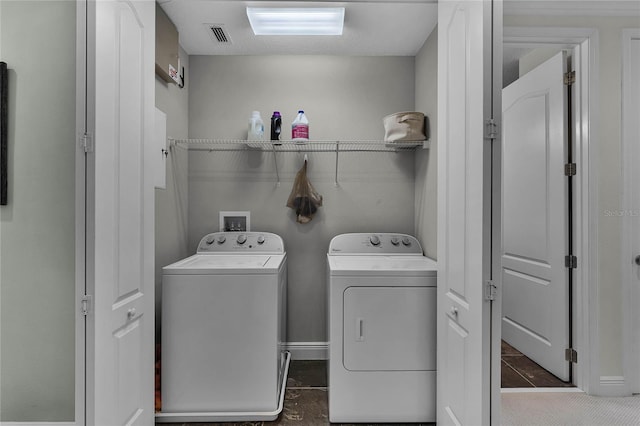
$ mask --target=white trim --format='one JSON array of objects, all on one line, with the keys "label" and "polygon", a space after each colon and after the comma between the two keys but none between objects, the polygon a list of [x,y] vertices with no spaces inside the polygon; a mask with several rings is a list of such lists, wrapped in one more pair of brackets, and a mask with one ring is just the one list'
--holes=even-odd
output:
[{"label": "white trim", "polygon": [[507,388],[501,389],[501,394],[514,393],[583,393],[585,392],[575,387],[559,387],[561,388],[554,387],[549,388]]},{"label": "white trim", "polygon": [[625,380],[624,376],[601,376],[599,382],[599,386],[601,391],[601,395],[609,397],[618,397],[629,396],[628,385]]},{"label": "white trim", "polygon": [[85,424],[85,349],[86,345],[85,334],[86,320],[80,309],[80,302],[85,293],[85,268],[86,264],[85,251],[85,155],[79,144],[80,136],[84,133],[85,125],[85,90],[86,72],[85,68],[86,56],[86,0],[76,0],[76,126],[76,133],[75,187],[75,294],[76,305],[75,336],[75,424]]},{"label": "white trim", "polygon": [[526,0],[512,0],[504,2],[505,15],[518,16],[518,15],[541,16],[576,16],[578,9],[580,16],[640,16],[640,5],[635,1],[606,0],[570,1],[540,1],[534,2]]},{"label": "white trim", "polygon": [[623,350],[623,369],[625,376],[629,376],[627,394],[640,391],[640,338],[634,331],[640,327],[640,313],[636,307],[640,301],[640,293],[634,273],[638,268],[632,260],[638,250],[636,238],[638,229],[637,225],[638,217],[635,211],[639,206],[635,204],[636,194],[640,193],[640,186],[634,184],[634,175],[633,171],[636,167],[640,152],[637,148],[637,141],[633,139],[633,126],[636,124],[639,110],[632,111],[633,104],[629,96],[631,81],[638,78],[632,74],[629,58],[631,53],[631,40],[640,38],[640,29],[623,29],[622,34],[622,52],[621,57],[622,61],[621,90],[622,101],[621,128],[622,193],[621,202],[622,213],[627,212],[623,217],[621,223],[621,274],[622,284],[621,288],[623,311],[622,323],[623,341],[625,346]]},{"label": "white trim", "polygon": [[[497,289],[495,299],[491,304],[490,323],[491,331],[488,335],[489,345],[491,354],[489,362],[491,371],[490,385],[491,425],[501,425],[502,408],[501,389],[501,370],[502,366],[501,353],[501,338],[492,338],[492,336],[501,336],[502,332],[502,243],[502,210],[502,186],[494,182],[502,182],[502,132],[498,130],[498,137],[493,141],[492,166],[492,212],[491,216],[492,224],[491,234],[493,242],[491,246],[492,253],[491,278]],[[494,91],[493,117],[496,124],[496,129],[502,129],[502,90],[504,78],[503,74],[504,34],[504,2],[494,2],[493,31],[494,43],[492,47],[493,61],[493,81]],[[487,331],[483,329],[483,334]]]},{"label": "white trim", "polygon": [[290,352],[292,360],[328,360],[328,342],[286,342],[284,345],[284,349]]},{"label": "white trim", "polygon": [[574,348],[579,352],[580,362],[575,365],[574,383],[588,394],[597,393],[596,379],[599,369],[598,273],[598,196],[597,149],[590,149],[599,124],[598,107],[599,68],[598,61],[598,32],[592,29],[576,47],[574,51],[579,89],[574,92],[580,96],[576,99],[574,111],[575,159],[579,166],[580,170],[575,180],[574,203],[576,210],[575,224],[576,234],[574,243],[577,249],[578,267],[575,274],[574,293],[574,333],[575,339]]},{"label": "white trim", "polygon": [[590,28],[518,27],[504,27],[504,45],[519,47],[530,47],[553,46],[564,49],[573,49],[578,88],[575,92],[574,114],[576,125],[574,130],[575,138],[575,156],[579,169],[575,180],[574,203],[576,209],[575,224],[576,234],[575,246],[578,259],[574,287],[574,348],[580,353],[580,363],[574,365],[574,383],[581,389],[588,393],[596,393],[599,386],[599,354],[597,294],[597,231],[598,206],[597,199],[597,150],[591,150],[592,134],[596,134],[597,119],[598,73],[597,53],[598,49],[598,31]]},{"label": "white trim", "polygon": [[603,385],[621,385],[625,383],[625,379],[624,376],[601,376],[600,379],[600,383]]}]

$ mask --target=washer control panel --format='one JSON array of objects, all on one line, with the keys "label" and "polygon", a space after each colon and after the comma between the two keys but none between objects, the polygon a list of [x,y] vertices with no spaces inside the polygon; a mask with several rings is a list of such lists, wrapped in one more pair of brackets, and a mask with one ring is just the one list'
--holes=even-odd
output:
[{"label": "washer control panel", "polygon": [[197,253],[249,253],[253,254],[257,253],[278,254],[284,253],[284,242],[280,236],[272,233],[264,232],[215,232],[206,235],[201,240],[198,246]]},{"label": "washer control panel", "polygon": [[405,255],[410,254],[414,254],[423,255],[422,247],[416,238],[410,235],[405,234],[383,233],[348,233],[336,236],[331,241],[328,253],[330,255],[345,255],[378,254],[390,255],[399,254]]}]

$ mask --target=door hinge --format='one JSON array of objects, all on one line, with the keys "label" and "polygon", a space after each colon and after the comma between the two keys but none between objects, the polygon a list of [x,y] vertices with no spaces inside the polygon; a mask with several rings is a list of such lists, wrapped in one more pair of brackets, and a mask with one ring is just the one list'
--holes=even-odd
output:
[{"label": "door hinge", "polygon": [[497,125],[494,119],[488,119],[486,120],[485,121],[485,138],[490,139],[497,139],[498,135],[498,130]]},{"label": "door hinge", "polygon": [[94,148],[92,135],[88,133],[84,133],[81,137],[80,144],[81,147],[85,153],[93,152]]},{"label": "door hinge", "polygon": [[497,286],[491,281],[487,281],[485,284],[485,300],[492,301],[496,300],[497,290]]},{"label": "door hinge", "polygon": [[578,363],[578,354],[576,350],[572,348],[568,348],[566,349],[565,350],[565,360],[570,362],[573,363]]},{"label": "door hinge", "polygon": [[577,257],[572,255],[568,255],[566,256],[565,257],[565,267],[568,268],[577,268]]},{"label": "door hinge", "polygon": [[565,176],[572,176],[576,175],[577,171],[577,167],[576,163],[568,163],[566,164],[565,165],[565,169],[564,174],[565,172]]},{"label": "door hinge", "polygon": [[84,295],[81,300],[81,313],[85,316],[86,316],[90,313],[92,302],[92,296],[90,295]]},{"label": "door hinge", "polygon": [[571,71],[564,74],[564,84],[567,85],[571,85],[575,83],[576,79],[576,75],[575,71]]}]

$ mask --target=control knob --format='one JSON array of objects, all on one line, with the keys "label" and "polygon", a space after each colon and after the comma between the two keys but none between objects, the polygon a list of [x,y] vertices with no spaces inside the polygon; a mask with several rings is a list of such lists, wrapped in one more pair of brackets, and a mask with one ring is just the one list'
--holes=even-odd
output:
[{"label": "control knob", "polygon": [[222,244],[226,241],[226,237],[224,235],[220,235],[219,237],[218,235],[217,242],[218,244]]},{"label": "control knob", "polygon": [[211,245],[214,241],[214,237],[213,235],[209,235],[209,237],[208,235],[205,241],[207,245]]},{"label": "control knob", "polygon": [[411,244],[411,242],[409,238],[407,237],[403,237],[402,241],[403,245],[408,246],[412,245]]},{"label": "control knob", "polygon": [[378,236],[372,235],[369,240],[372,245],[377,246],[380,244],[380,240]]},{"label": "control knob", "polygon": [[241,245],[245,243],[247,239],[246,235],[244,234],[239,234],[237,238],[237,243]]},{"label": "control knob", "polygon": [[398,246],[400,242],[401,241],[397,238],[399,237],[393,237],[391,238],[391,242],[394,246]]},{"label": "control knob", "polygon": [[263,244],[265,241],[265,237],[263,235],[259,235],[257,239],[257,243],[259,244]]}]

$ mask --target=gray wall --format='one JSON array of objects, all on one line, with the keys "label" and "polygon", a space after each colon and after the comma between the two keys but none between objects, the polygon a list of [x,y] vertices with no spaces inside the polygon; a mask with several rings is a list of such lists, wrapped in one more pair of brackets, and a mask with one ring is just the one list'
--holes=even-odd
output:
[{"label": "gray wall", "polygon": [[[155,240],[156,247],[155,251],[156,313],[156,340],[160,340],[161,297],[162,267],[192,254],[187,240],[188,222],[188,154],[186,150],[173,148],[166,158],[166,189],[155,189],[155,196],[156,225]],[[169,84],[156,76],[156,107],[167,115],[167,137],[176,139],[188,137],[188,107],[190,79],[187,74],[185,87],[181,89],[176,84]],[[189,70],[189,56],[181,49],[180,56],[182,65]]]},{"label": "gray wall", "polygon": [[[310,224],[296,224],[293,212],[285,206],[296,172],[304,164],[301,153],[278,153],[281,183],[278,187],[272,154],[251,152],[189,152],[189,250],[193,252],[200,238],[206,233],[219,230],[218,212],[222,210],[250,210],[252,230],[270,231],[280,235],[285,239],[289,267],[288,340],[292,342],[326,342],[325,287],[326,253],[330,239],[337,234],[348,232],[397,232],[414,233],[414,153],[344,153],[339,156],[339,187],[334,185],[335,155],[331,153],[310,153],[308,171],[311,182],[324,198],[324,204]],[[290,139],[290,125],[298,109],[304,109],[310,121],[310,138],[347,140],[382,139],[384,132],[381,118],[390,113],[415,110],[415,77],[413,57],[279,56],[191,56],[190,61],[189,138],[246,138],[247,123],[252,110],[259,110],[267,123],[274,109],[282,112],[285,139]]]},{"label": "gray wall", "polygon": [[1,59],[9,65],[9,205],[0,207],[0,360],[0,421],[73,421],[75,400],[75,240],[75,42],[76,14],[74,1],[1,1],[0,6],[0,25]]},{"label": "gray wall", "polygon": [[[592,148],[597,159],[598,179],[597,198],[600,212],[621,210],[621,199],[622,185],[620,173],[621,167],[621,133],[620,128],[621,106],[621,32],[623,28],[638,28],[640,23],[637,17],[568,17],[506,16],[504,22],[504,26],[538,26],[594,28],[598,30],[599,44],[598,70],[600,85],[597,95],[599,99],[599,108],[597,133],[592,136]],[[623,373],[623,362],[622,321],[623,303],[621,291],[621,237],[620,233],[622,217],[602,215],[597,216],[598,233],[597,250],[599,297],[597,304],[599,312],[600,368],[599,375],[620,377]]]},{"label": "gray wall", "polygon": [[429,128],[430,148],[416,150],[415,204],[416,208],[415,219],[415,232],[420,241],[427,256],[436,259],[437,255],[437,67],[437,26],[426,41],[422,48],[416,56],[416,110],[423,112],[429,119]]}]

